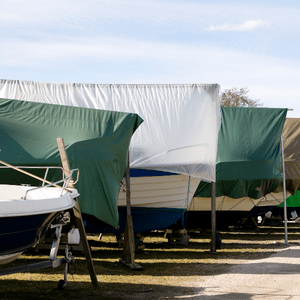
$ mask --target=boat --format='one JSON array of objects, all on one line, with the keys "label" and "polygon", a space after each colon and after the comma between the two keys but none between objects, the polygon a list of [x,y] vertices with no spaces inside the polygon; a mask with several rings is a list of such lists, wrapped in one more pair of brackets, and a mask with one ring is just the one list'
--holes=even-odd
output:
[{"label": "boat", "polygon": [[[282,183],[281,142],[281,138],[286,120],[287,109],[267,108],[227,107],[222,107],[222,121],[219,133],[217,158],[216,173],[216,228],[225,228],[236,225],[245,218],[257,216],[259,211],[263,214],[278,206],[283,200],[277,190]],[[186,229],[207,229],[211,227],[211,185],[206,182],[201,182],[197,189],[186,213]]]},{"label": "boat", "polygon": [[[34,246],[42,240],[53,222],[57,222],[59,218],[67,218],[67,211],[72,208],[75,204],[74,198],[78,197],[79,195],[76,189],[71,189],[67,188],[68,183],[72,177],[72,175],[52,183],[46,180],[47,172],[54,167],[43,167],[45,170],[45,176],[42,186],[33,186],[25,184],[21,185],[0,184],[0,264],[6,264],[18,258],[23,253],[30,248]],[[23,170],[31,167],[12,167],[26,174],[31,174]],[[79,176],[78,169],[73,169],[72,174],[76,171]]]},{"label": "boat", "polygon": [[[217,225],[219,229],[225,229],[231,226],[236,226],[253,217],[256,220],[258,216],[263,216],[272,210],[274,214],[284,213],[276,209],[281,205],[284,200],[282,192],[271,192],[260,198],[256,199],[247,196],[239,198],[232,198],[224,195],[222,196],[216,197],[216,205]],[[192,229],[209,229],[211,225],[211,197],[193,197],[188,208],[186,217],[187,221],[187,228]],[[288,192],[287,192],[287,197],[292,195]]]},{"label": "boat", "polygon": [[[141,169],[130,169],[130,187],[131,213],[133,221],[133,228],[136,233],[140,233],[149,232],[153,230],[160,230],[168,227],[180,219],[186,210],[200,182],[200,178],[191,177],[184,175],[167,172]],[[118,227],[104,225],[94,219],[85,220],[86,231],[90,233],[120,233],[124,232],[127,212],[126,201],[126,181],[125,178],[122,182],[118,198],[118,208],[120,220]]]},{"label": "boat", "polygon": [[[158,230],[166,228],[180,219],[188,207],[191,200],[199,184],[200,179],[195,177],[191,177],[184,175],[152,170],[131,169],[130,174],[131,210],[135,232],[148,232],[152,230]],[[126,202],[126,186],[123,181],[120,191],[118,201],[120,215],[124,216],[125,222]]]},{"label": "boat", "polygon": [[[285,122],[282,134],[282,138],[284,151],[285,191],[285,196],[284,193],[284,189],[283,182],[271,193],[265,196],[267,200],[264,206],[261,205],[253,208],[250,212],[251,215],[259,215],[264,217],[265,213],[271,212],[273,216],[284,218],[284,199],[286,196],[287,216],[288,219],[296,219],[300,214],[300,155],[299,151],[300,135],[300,118],[287,118]],[[268,200],[273,200],[273,203],[268,204]]]}]

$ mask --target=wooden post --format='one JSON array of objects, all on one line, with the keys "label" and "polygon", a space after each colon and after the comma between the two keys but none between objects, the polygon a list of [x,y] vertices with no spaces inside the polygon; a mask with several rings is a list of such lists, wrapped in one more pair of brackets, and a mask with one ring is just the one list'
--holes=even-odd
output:
[{"label": "wooden post", "polygon": [[214,253],[216,252],[216,182],[211,182],[211,252]]},{"label": "wooden post", "polygon": [[122,259],[119,261],[134,270],[138,270],[142,269],[142,267],[134,262],[135,254],[135,249],[134,234],[132,218],[131,211],[131,205],[130,184],[130,174],[129,157],[129,153],[128,156],[128,161],[126,173],[126,202],[127,212],[125,225],[124,238],[123,246]]},{"label": "wooden post", "polygon": [[[80,233],[80,237],[82,244],[83,250],[86,260],[92,283],[95,287],[98,287],[98,283],[91,254],[90,248],[88,243],[84,226],[82,218],[81,212],[77,198],[73,200],[75,200],[75,205],[73,209],[74,214],[79,232]],[[62,163],[63,170],[66,177],[71,175],[69,161],[67,155],[64,142],[62,138],[57,138],[57,142],[60,155]],[[74,183],[70,181],[68,188],[74,188]]]}]

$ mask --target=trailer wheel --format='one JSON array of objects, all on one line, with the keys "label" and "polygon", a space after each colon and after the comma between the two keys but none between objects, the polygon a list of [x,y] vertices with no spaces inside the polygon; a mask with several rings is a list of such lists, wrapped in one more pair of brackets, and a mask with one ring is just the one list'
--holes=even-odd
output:
[{"label": "trailer wheel", "polygon": [[65,288],[66,284],[66,282],[62,279],[58,281],[58,290],[63,290]]}]

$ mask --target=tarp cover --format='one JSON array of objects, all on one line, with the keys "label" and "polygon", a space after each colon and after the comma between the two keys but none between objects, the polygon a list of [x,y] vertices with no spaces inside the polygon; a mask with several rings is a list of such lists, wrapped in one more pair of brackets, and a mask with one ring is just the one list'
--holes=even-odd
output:
[{"label": "tarp cover", "polygon": [[[286,203],[287,207],[300,207],[300,146],[300,118],[287,118],[285,122],[282,136],[283,136],[285,167],[286,189],[291,195],[286,199]],[[279,187],[274,191],[283,197],[283,184],[281,183]],[[283,207],[285,202],[282,202],[278,207]]]},{"label": "tarp cover", "polygon": [[[286,200],[286,206],[288,207],[297,208],[295,207],[300,207],[300,192],[298,189],[294,195],[290,195]],[[284,207],[284,202],[283,202],[277,207]]]},{"label": "tarp cover", "polygon": [[[102,221],[113,226],[118,226],[119,222],[118,207],[118,195],[121,181],[125,173],[127,165],[129,144],[133,133],[142,122],[141,118],[136,114],[64,106],[4,99],[0,99],[0,160],[18,166],[61,166],[61,161],[56,140],[59,136],[64,139],[71,168],[80,168],[80,177],[76,187],[80,194],[79,201],[82,212],[96,217]],[[13,171],[13,173],[0,169],[0,183],[10,183],[15,184],[28,183],[29,178]]]},{"label": "tarp cover", "polygon": [[0,80],[0,97],[5,98],[82,107],[93,108],[136,113],[143,118],[144,122],[137,130],[132,139],[130,146],[130,168],[147,168],[189,175],[209,181],[215,181],[215,170],[218,134],[220,123],[220,103],[221,93],[219,84],[168,84],[164,85],[146,84],[127,84],[122,85],[114,84],[87,84],[53,83],[11,80]]},{"label": "tarp cover", "polygon": [[[247,196],[257,199],[276,189],[282,181],[281,166],[281,155],[280,146],[282,131],[286,117],[287,109],[265,108],[231,107],[221,107],[222,121],[219,136],[216,171],[217,192],[217,196],[225,195],[234,198],[239,198]],[[201,182],[195,194],[196,197],[211,197],[211,189],[210,184]]]},{"label": "tarp cover", "polygon": [[[283,135],[284,152],[286,185],[286,189],[292,194],[295,194],[300,188],[300,146],[299,148],[300,142],[300,118],[287,118],[284,125],[283,132],[282,137]],[[281,191],[282,189],[282,183],[281,186],[276,190]]]}]

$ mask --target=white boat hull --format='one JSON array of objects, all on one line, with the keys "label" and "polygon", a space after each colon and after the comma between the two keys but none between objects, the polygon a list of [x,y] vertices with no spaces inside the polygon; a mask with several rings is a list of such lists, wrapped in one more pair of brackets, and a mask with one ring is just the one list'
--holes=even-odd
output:
[{"label": "white boat hull", "polygon": [[[241,211],[248,212],[255,207],[272,207],[277,206],[284,201],[283,192],[278,193],[270,193],[263,197],[258,199],[254,199],[249,197],[245,197],[236,199],[225,196],[216,197],[216,211]],[[189,208],[188,206],[188,211],[211,211],[211,198],[205,197],[194,197],[190,203]],[[288,191],[286,197],[288,197],[291,195]]]},{"label": "white boat hull", "polygon": [[[130,196],[131,212],[133,223],[134,232],[148,232],[154,230],[166,229],[180,219],[187,208],[200,182],[199,178],[190,177],[185,175],[181,175],[150,170],[130,170]],[[120,233],[124,232],[127,212],[126,205],[126,182],[124,181],[119,192],[118,203],[118,208],[120,221],[120,225],[117,229],[110,226],[104,227],[97,223],[96,220],[87,221],[86,232],[91,233],[107,232]]]},{"label": "white boat hull", "polygon": [[[194,194],[199,184],[200,179],[191,177],[189,183],[189,176],[183,175],[175,175],[157,176],[133,177],[130,178],[130,199],[132,207],[157,208],[170,208],[187,209]],[[126,206],[126,186],[124,182],[119,192],[118,205],[121,206]]]}]

